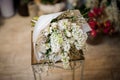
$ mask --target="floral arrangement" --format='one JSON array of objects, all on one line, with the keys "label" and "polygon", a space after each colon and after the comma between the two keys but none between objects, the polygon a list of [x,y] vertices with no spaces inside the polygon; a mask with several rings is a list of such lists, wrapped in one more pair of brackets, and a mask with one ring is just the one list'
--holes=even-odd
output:
[{"label": "floral arrangement", "polygon": [[66,70],[68,68],[70,64],[69,63],[70,60],[75,57],[79,57],[80,55],[84,55],[79,51],[81,50],[85,51],[86,45],[86,43],[87,35],[85,31],[83,31],[83,25],[87,23],[86,22],[84,18],[80,14],[78,10],[69,10],[71,11],[66,11],[64,12],[56,18],[52,20],[49,24],[48,26],[41,31],[39,36],[35,44],[35,50],[38,55],[39,53],[39,56],[40,60],[44,60],[44,62],[51,63],[49,62],[54,63],[58,61],[62,61],[63,65],[63,66]]},{"label": "floral arrangement", "polygon": [[106,16],[104,12],[104,9],[102,8],[95,8],[91,10],[88,14],[89,18],[88,22],[90,26],[92,29],[91,34],[93,37],[97,36],[97,33],[101,33],[110,34],[112,33],[114,29],[112,25],[112,23],[108,18],[107,20]]},{"label": "floral arrangement", "polygon": [[90,32],[91,36],[96,37],[98,33],[99,34],[100,33],[110,35],[116,31],[117,29],[116,23],[117,24],[119,23],[118,20],[119,22],[118,17],[118,11],[115,1],[111,1],[111,2],[108,0],[100,0],[102,1],[97,0],[93,1],[95,0],[87,0],[86,5],[87,8],[90,8],[90,11],[88,13],[88,19],[89,17],[88,22],[89,24],[92,29],[91,34]]}]

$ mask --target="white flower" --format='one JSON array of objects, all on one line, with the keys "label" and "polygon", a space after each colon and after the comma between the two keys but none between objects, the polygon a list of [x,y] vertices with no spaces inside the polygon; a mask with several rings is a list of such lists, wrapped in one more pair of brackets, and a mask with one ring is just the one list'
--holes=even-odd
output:
[{"label": "white flower", "polygon": [[69,52],[70,46],[69,42],[68,41],[64,41],[63,44],[64,51]]},{"label": "white flower", "polygon": [[71,26],[76,26],[76,23],[71,23]]},{"label": "white flower", "polygon": [[84,44],[86,42],[87,38],[88,37],[86,33],[84,33],[79,37],[78,41],[79,40],[78,42],[80,42]]},{"label": "white flower", "polygon": [[52,28],[57,28],[58,26],[59,25],[55,22],[51,23],[51,25]]},{"label": "white flower", "polygon": [[69,40],[69,43],[72,44],[73,44],[75,40],[72,36]]},{"label": "white flower", "polygon": [[78,40],[79,36],[80,38],[83,33],[82,29],[79,28],[79,26],[73,26],[72,30],[72,34],[75,40]]},{"label": "white flower", "polygon": [[83,32],[83,30],[79,28],[81,27],[75,24],[72,24],[72,35],[74,39],[74,44],[77,50],[78,50],[82,49],[82,45],[83,47],[85,43],[87,38],[87,34]]},{"label": "white flower", "polygon": [[49,30],[50,33],[52,33],[52,27],[50,27]]},{"label": "white flower", "polygon": [[82,49],[80,44],[78,42],[74,42],[74,44],[77,50],[78,50]]},{"label": "white flower", "polygon": [[66,29],[69,24],[68,19],[63,19],[59,21],[58,20],[58,25],[60,30],[62,30]]},{"label": "white flower", "polygon": [[51,48],[53,53],[55,52],[55,53],[60,51],[60,46],[62,45],[60,45],[62,42],[62,36],[59,34],[55,32],[53,32],[50,37]]},{"label": "white flower", "polygon": [[71,37],[72,35],[70,34],[72,33],[67,30],[64,31],[66,31],[66,35],[67,37]]},{"label": "white flower", "polygon": [[61,60],[65,63],[67,63],[70,58],[69,57],[67,52],[63,52],[62,54],[61,52]]},{"label": "white flower", "polygon": [[44,31],[44,35],[47,36],[48,36],[48,35],[50,32],[50,28],[48,26]]},{"label": "white flower", "polygon": [[61,61],[63,62],[63,66],[65,69],[69,67],[69,61],[70,59],[67,52],[63,52],[62,54],[61,52]]}]

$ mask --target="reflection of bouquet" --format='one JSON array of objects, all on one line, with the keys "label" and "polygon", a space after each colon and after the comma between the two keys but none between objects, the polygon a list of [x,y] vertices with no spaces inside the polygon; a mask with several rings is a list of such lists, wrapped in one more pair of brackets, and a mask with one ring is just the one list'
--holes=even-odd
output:
[{"label": "reflection of bouquet", "polygon": [[[47,15],[46,16],[46,18],[47,18],[51,18],[51,19],[44,19],[46,20],[45,26],[44,25],[42,26],[41,26],[37,24],[42,24],[44,23],[39,23],[39,20],[38,21],[36,24],[35,29],[33,35],[34,44],[35,52],[37,55],[38,62],[40,60],[44,60],[46,62],[50,62],[55,63],[57,61],[62,61],[63,63],[64,68],[68,68],[69,66],[69,60],[72,58],[69,56],[73,56],[72,57],[76,55],[79,56],[80,54],[79,50],[81,50],[85,49],[86,39],[87,39],[87,35],[85,31],[83,31],[83,27],[86,23],[84,19],[80,14],[79,11],[73,10],[74,11],[70,10],[72,11],[66,11],[62,13],[57,13],[57,14],[56,18],[52,18],[50,17],[54,15],[55,14]],[[35,39],[36,33],[36,32],[38,29],[38,27],[43,27],[44,26],[44,28],[42,28],[40,32],[39,31],[39,36],[36,38]],[[42,17],[41,15],[40,19],[43,19],[45,18],[43,15]],[[88,29],[89,30],[90,30],[89,26]],[[40,20],[41,21],[43,20]]]}]

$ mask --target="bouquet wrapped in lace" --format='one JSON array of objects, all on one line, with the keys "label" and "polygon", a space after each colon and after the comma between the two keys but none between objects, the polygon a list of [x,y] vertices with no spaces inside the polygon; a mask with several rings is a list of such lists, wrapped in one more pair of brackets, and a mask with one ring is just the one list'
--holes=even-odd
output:
[{"label": "bouquet wrapped in lace", "polygon": [[38,61],[42,61],[44,63],[51,63],[55,64],[57,61],[61,61],[63,63],[63,67],[66,68],[70,67],[69,66],[69,62],[70,60],[83,54],[80,53],[80,50],[84,51],[86,47],[87,32],[91,30],[87,23],[78,10],[67,10],[69,11],[60,12],[52,14],[46,15],[44,15],[38,18],[38,20],[35,25],[33,33],[33,40],[34,48],[34,52]]}]

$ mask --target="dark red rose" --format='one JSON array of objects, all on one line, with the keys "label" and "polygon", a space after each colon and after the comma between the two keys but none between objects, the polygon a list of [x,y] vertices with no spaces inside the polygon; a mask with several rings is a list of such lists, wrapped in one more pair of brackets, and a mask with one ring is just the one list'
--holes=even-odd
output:
[{"label": "dark red rose", "polygon": [[97,23],[97,22],[92,19],[90,19],[88,23],[89,23],[90,27],[93,29],[95,29],[95,27]]},{"label": "dark red rose", "polygon": [[94,14],[98,15],[98,8],[94,8],[93,10]]},{"label": "dark red rose", "polygon": [[91,32],[91,36],[96,37],[97,33],[95,30],[92,30]]},{"label": "dark red rose", "polygon": [[94,13],[90,11],[88,14],[89,17],[95,17],[95,14]]},{"label": "dark red rose", "polygon": [[106,34],[108,34],[110,30],[110,28],[106,28],[102,31]]},{"label": "dark red rose", "polygon": [[102,8],[98,8],[98,15],[101,15],[103,10]]},{"label": "dark red rose", "polygon": [[101,15],[101,14],[103,10],[103,9],[99,7],[100,8],[96,8],[96,6],[93,10],[93,13],[97,16]]},{"label": "dark red rose", "polygon": [[104,25],[106,26],[104,27],[110,27],[111,26],[111,22],[109,21],[110,20],[106,21]]}]

